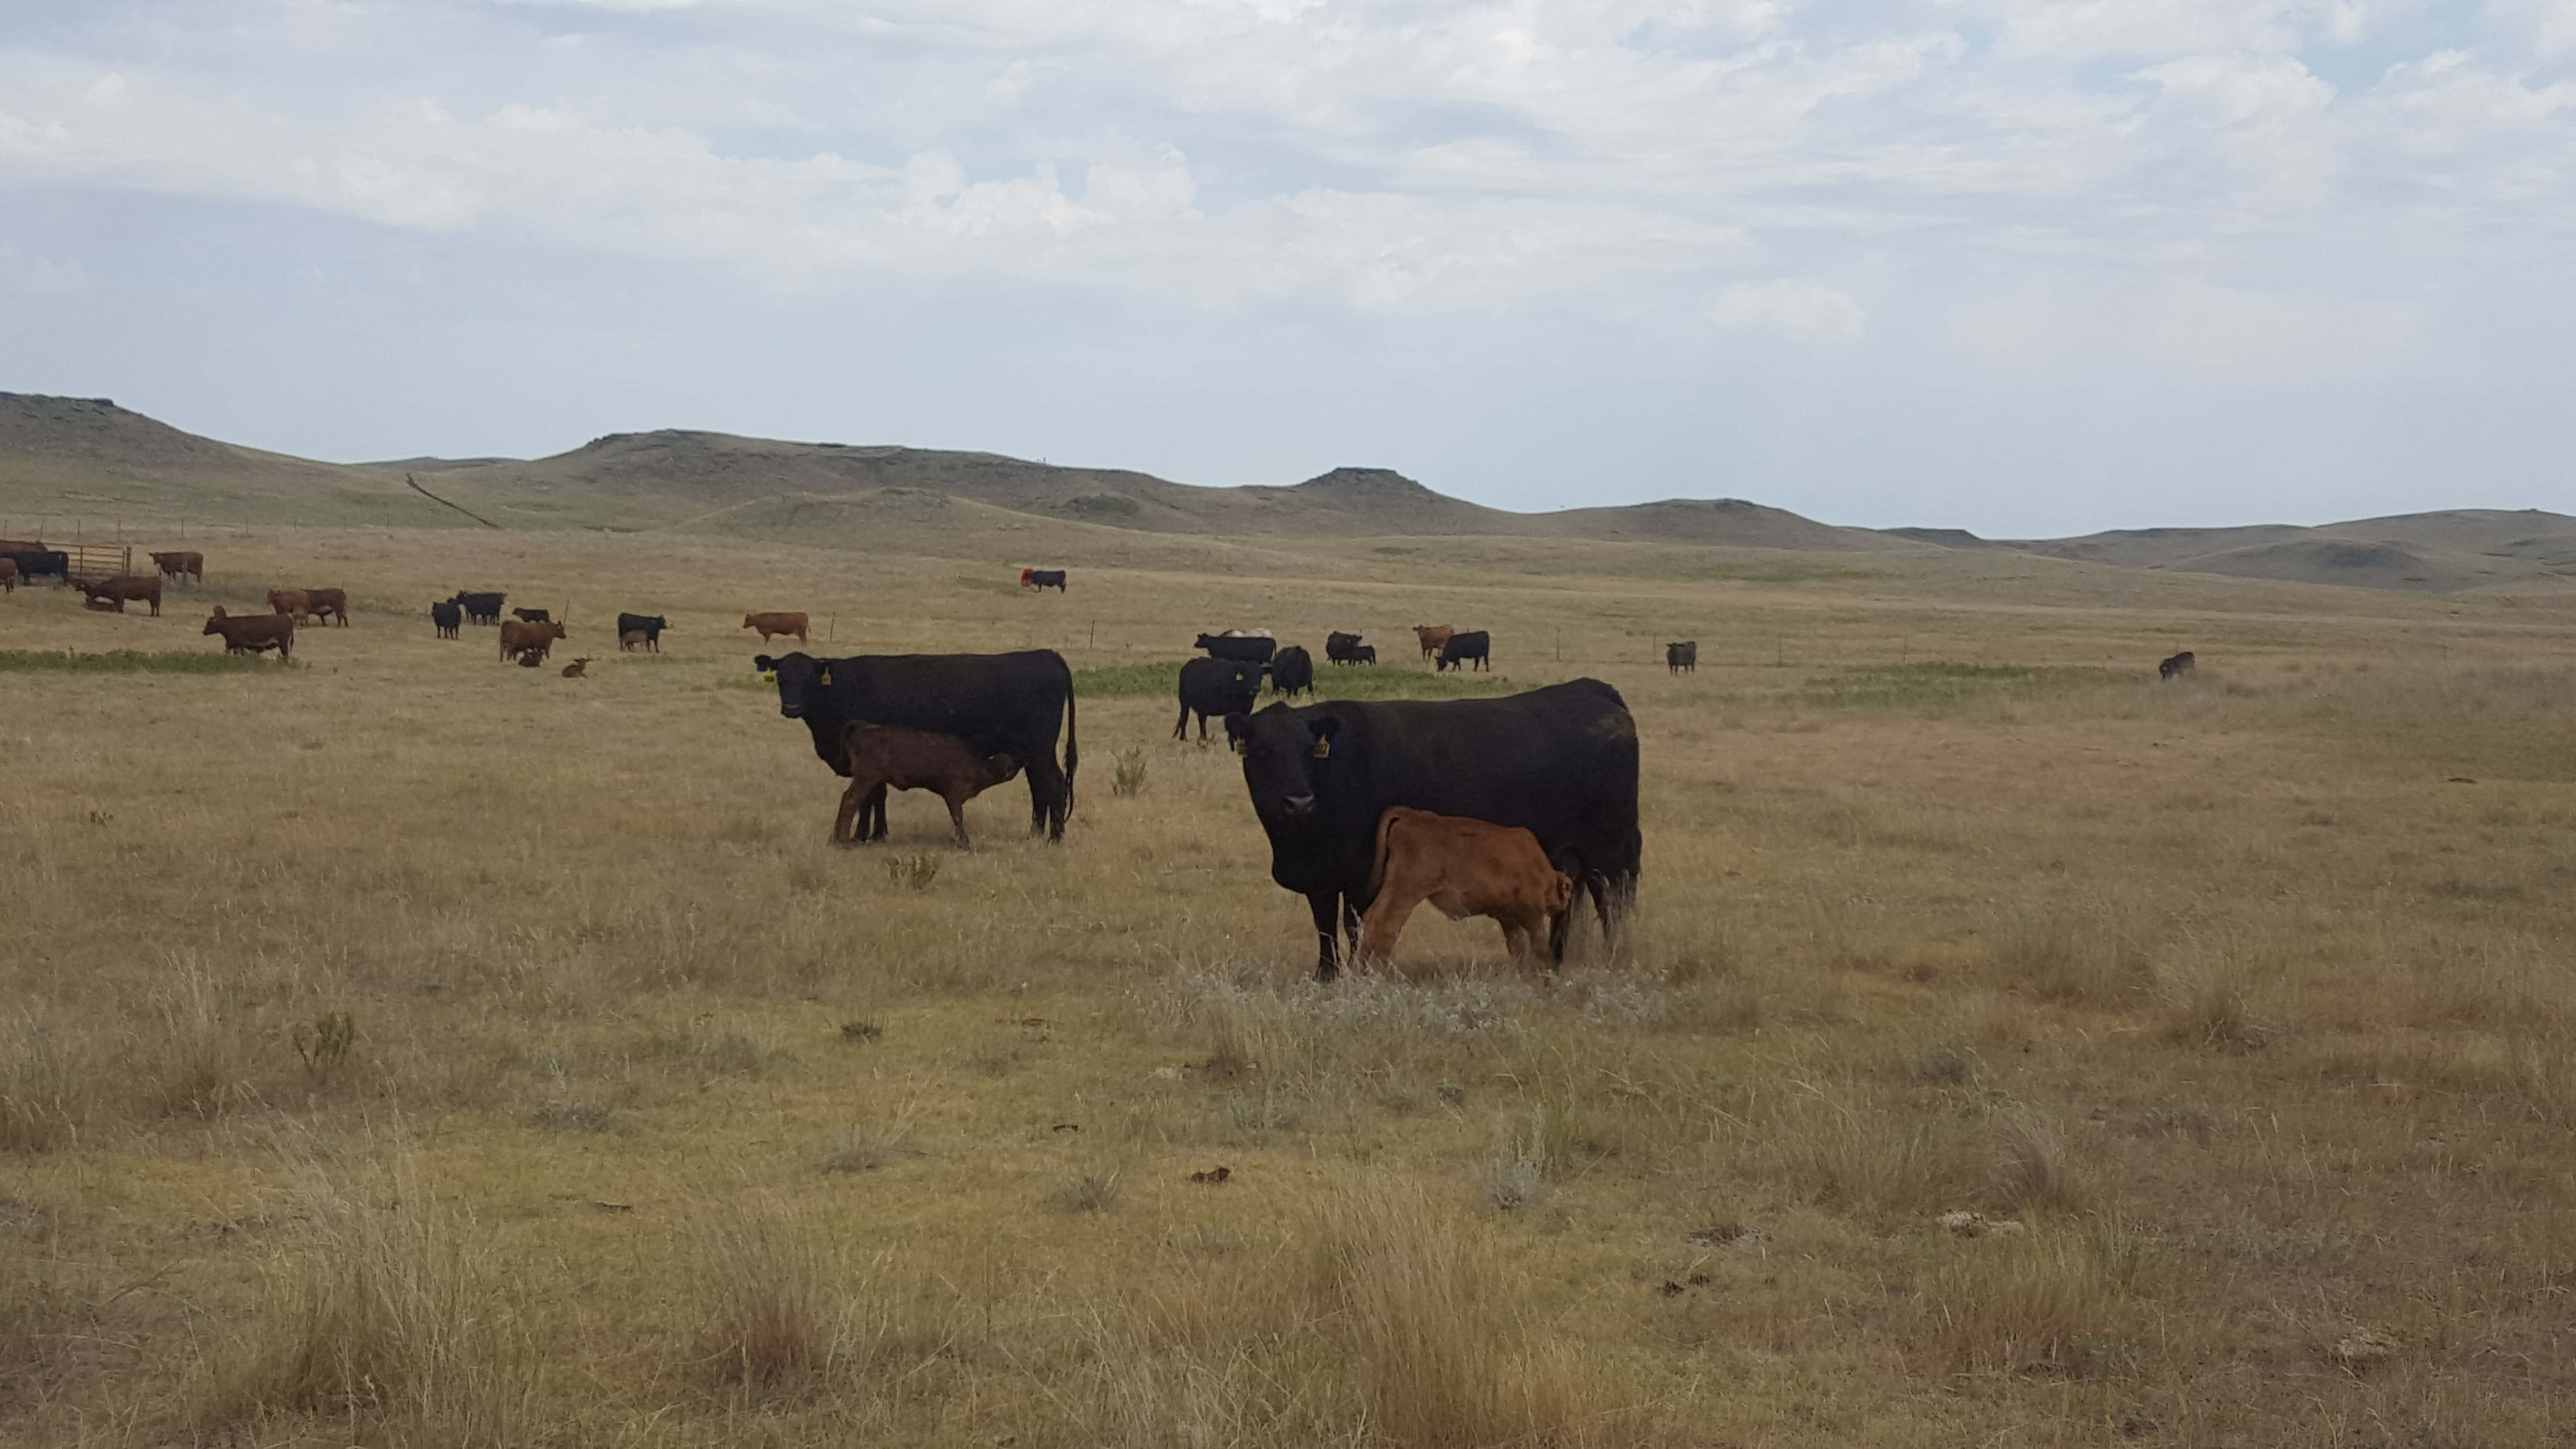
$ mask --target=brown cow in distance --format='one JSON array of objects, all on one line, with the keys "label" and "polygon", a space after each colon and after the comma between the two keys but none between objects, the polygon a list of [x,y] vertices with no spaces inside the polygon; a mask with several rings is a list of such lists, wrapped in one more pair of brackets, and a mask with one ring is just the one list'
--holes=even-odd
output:
[{"label": "brown cow in distance", "polygon": [[268,602],[273,612],[292,618],[302,619],[310,615],[312,611],[308,594],[304,590],[270,589],[267,594]]},{"label": "brown cow in distance", "polygon": [[1385,962],[1412,911],[1426,900],[1451,920],[1483,915],[1500,922],[1509,954],[1524,964],[1536,959],[1556,920],[1572,907],[1572,878],[1556,870],[1530,830],[1399,807],[1389,808],[1379,820],[1372,884],[1374,900],[1362,919],[1359,955],[1364,962]]},{"label": "brown cow in distance", "polygon": [[282,660],[291,658],[295,624],[293,617],[277,613],[228,616],[222,606],[216,606],[202,633],[209,636],[220,635],[225,641],[227,654],[258,653],[273,648],[279,652]]},{"label": "brown cow in distance", "polygon": [[311,588],[302,591],[307,601],[308,611],[318,620],[327,616],[337,625],[346,626],[349,622],[348,609],[345,590],[338,588]]},{"label": "brown cow in distance", "polygon": [[586,677],[586,664],[591,662],[589,657],[577,657],[561,670],[561,678],[572,679]]},{"label": "brown cow in distance", "polygon": [[649,637],[646,631],[639,629],[626,631],[619,636],[619,645],[621,652],[630,652],[636,648],[647,643]]},{"label": "brown cow in distance", "polygon": [[86,595],[89,606],[95,608],[111,608],[122,614],[126,602],[133,601],[149,602],[151,616],[158,617],[161,611],[162,581],[158,574],[150,576],[126,575],[97,580],[80,579],[72,582]]},{"label": "brown cow in distance", "polygon": [[149,554],[159,573],[168,578],[189,578],[202,585],[203,580],[203,554],[195,551],[162,551]]},{"label": "brown cow in distance", "polygon": [[555,641],[566,637],[565,627],[559,622],[530,622],[512,619],[503,621],[499,625],[499,656],[504,662],[528,653],[533,655],[535,660],[542,661]]},{"label": "brown cow in distance", "polygon": [[18,572],[14,560],[0,556],[0,593],[13,592],[18,582]]},{"label": "brown cow in distance", "polygon": [[794,635],[802,645],[807,641],[809,623],[807,614],[800,612],[764,612],[746,614],[741,627],[758,630],[764,646],[772,636]]},{"label": "brown cow in distance", "polygon": [[[924,789],[940,795],[947,805],[958,845],[971,848],[963,811],[965,801],[1018,775],[1022,763],[1010,755],[981,756],[957,736],[901,727],[873,725],[854,720],[845,732],[849,780],[835,822],[833,836],[835,843],[856,843],[861,839],[882,840],[886,835],[884,796],[885,789]],[[864,807],[873,823],[872,833],[854,834],[853,823]]]},{"label": "brown cow in distance", "polygon": [[1431,660],[1441,652],[1455,632],[1452,626],[1414,625],[1413,629],[1421,646],[1422,655],[1425,660]]}]

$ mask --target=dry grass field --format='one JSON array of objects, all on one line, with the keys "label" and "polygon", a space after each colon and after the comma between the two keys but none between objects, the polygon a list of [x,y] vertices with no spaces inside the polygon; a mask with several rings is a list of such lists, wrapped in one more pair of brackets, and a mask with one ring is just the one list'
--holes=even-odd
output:
[{"label": "dry grass field", "polygon": [[[207,540],[209,587],[172,590],[164,618],[96,615],[49,587],[1,600],[0,784],[0,1441],[24,1445],[1481,1445],[2541,1445],[2576,1423],[2575,607],[2549,599],[2424,599],[1969,554],[1807,557],[1462,539],[1218,548],[1156,539],[1038,599],[994,564],[640,535],[272,530]],[[1637,930],[1614,959],[1589,931],[1560,979],[1517,978],[1491,925],[1417,916],[1394,976],[1313,984],[1304,904],[1276,888],[1231,755],[1173,741],[1158,672],[1200,627],[1362,628],[1387,658],[1369,689],[1428,689],[1404,624],[1491,628],[1500,688],[1596,674],[1627,693],[1644,737],[1646,877]],[[829,846],[836,783],[749,669],[745,609],[809,609],[841,652],[1061,647],[1081,678],[1079,804],[1064,846],[1027,841],[1018,782],[970,805],[980,848],[955,852],[936,800],[897,795],[888,846]],[[65,668],[58,651],[214,654],[200,608],[284,584],[344,584],[355,626],[303,631],[292,666]],[[490,630],[435,641],[422,606],[466,586],[568,611],[587,680],[497,664]],[[620,607],[672,616],[662,657],[618,655],[603,622]],[[1656,644],[1696,636],[1700,672],[1667,677]],[[2153,661],[2187,646],[2199,676],[2159,687]]]}]

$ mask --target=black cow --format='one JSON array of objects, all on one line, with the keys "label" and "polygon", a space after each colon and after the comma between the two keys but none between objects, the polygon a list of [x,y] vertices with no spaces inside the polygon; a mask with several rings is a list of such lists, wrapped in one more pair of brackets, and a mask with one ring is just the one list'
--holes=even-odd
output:
[{"label": "black cow", "polygon": [[1667,643],[1666,650],[1668,673],[1696,672],[1696,641]]},{"label": "black cow", "polygon": [[1374,645],[1358,645],[1351,653],[1349,663],[1373,665],[1377,663],[1377,652]]},{"label": "black cow", "polygon": [[1264,665],[1270,661],[1277,647],[1275,639],[1267,635],[1211,634],[1201,633],[1193,647],[1203,651],[1212,658]]},{"label": "black cow", "polygon": [[2159,662],[2159,680],[2167,680],[2193,671],[2196,663],[2193,652],[2186,650]]},{"label": "black cow", "polygon": [[1485,631],[1454,633],[1444,645],[1436,663],[1436,669],[1444,671],[1454,665],[1463,667],[1471,663],[1478,669],[1489,669],[1489,634]]},{"label": "black cow", "polygon": [[473,623],[497,625],[506,595],[501,592],[471,592],[461,591],[445,602],[460,605]]},{"label": "black cow", "polygon": [[[807,724],[818,756],[839,775],[849,775],[845,738],[851,720],[959,736],[980,756],[1007,754],[1023,763],[1030,785],[1033,834],[1042,829],[1059,842],[1073,805],[1078,753],[1075,700],[1071,670],[1056,651],[1038,650],[1003,654],[866,656],[819,659],[798,651],[781,657],[757,656],[753,664],[778,686],[781,715]],[[873,792],[860,817],[861,828],[882,820],[884,792]],[[1059,721],[1065,738],[1061,769],[1054,756]]]},{"label": "black cow", "polygon": [[1023,569],[1020,582],[1023,587],[1032,587],[1041,591],[1050,587],[1067,593],[1066,572],[1062,570]]},{"label": "black cow", "polygon": [[429,611],[434,625],[436,636],[445,639],[458,638],[464,612],[460,605],[450,600],[432,603]]},{"label": "black cow", "polygon": [[[1329,662],[1344,664],[1360,662],[1360,652],[1363,647],[1362,636],[1356,633],[1329,632],[1326,641],[1326,656]],[[1369,651],[1369,662],[1374,662],[1374,649]]]},{"label": "black cow", "polygon": [[39,577],[51,575],[61,584],[67,583],[69,578],[68,553],[60,550],[25,550],[9,552],[6,556],[14,562],[21,582],[30,582]]},{"label": "black cow", "polygon": [[536,623],[551,622],[549,610],[542,608],[515,608],[510,611],[514,617],[523,622]]},{"label": "black cow", "polygon": [[[1370,905],[1378,820],[1386,809],[1399,805],[1531,830],[1554,866],[1590,892],[1607,938],[1634,899],[1643,864],[1638,809],[1639,757],[1635,724],[1617,690],[1598,680],[1580,679],[1500,699],[1366,703],[1340,701],[1297,707],[1281,704],[1225,719],[1255,810],[1272,848],[1274,882],[1307,898],[1318,939],[1318,979],[1338,974],[1340,933],[1357,939],[1360,914]],[[1571,912],[1550,934],[1551,960],[1562,963]]]},{"label": "black cow", "polygon": [[1257,704],[1262,682],[1262,666],[1232,660],[1207,658],[1187,660],[1181,667],[1178,683],[1179,712],[1172,738],[1185,740],[1192,713],[1198,716],[1199,740],[1206,741],[1206,719],[1248,712]]},{"label": "black cow", "polygon": [[645,645],[651,652],[658,652],[658,637],[660,632],[669,626],[666,619],[661,616],[647,616],[629,613],[619,613],[617,621],[617,633],[621,641],[626,634],[639,632],[645,635]]},{"label": "black cow", "polygon": [[1301,646],[1290,645],[1277,651],[1270,664],[1271,689],[1281,696],[1293,696],[1301,692],[1311,694],[1313,690],[1314,672],[1311,655]]}]

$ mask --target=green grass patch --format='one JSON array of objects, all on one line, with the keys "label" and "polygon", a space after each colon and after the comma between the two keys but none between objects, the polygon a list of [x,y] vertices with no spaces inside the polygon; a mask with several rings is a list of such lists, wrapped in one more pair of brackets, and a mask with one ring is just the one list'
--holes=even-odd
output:
[{"label": "green grass patch", "polygon": [[[1317,698],[1359,700],[1464,698],[1510,693],[1515,688],[1507,676],[1489,673],[1435,674],[1417,669],[1319,664],[1316,673]],[[1091,666],[1075,669],[1076,696],[1134,696],[1175,698],[1181,661]]]},{"label": "green grass patch", "polygon": [[234,656],[217,650],[198,652],[124,650],[92,653],[67,651],[0,650],[0,672],[28,672],[108,674],[146,673],[225,674],[277,669],[278,663],[263,657]]},{"label": "green grass patch", "polygon": [[1859,666],[1809,680],[1798,694],[1801,703],[1828,708],[1938,708],[1994,698],[2034,698],[2135,681],[2134,677],[2098,667],[1990,665],[1943,661]]}]

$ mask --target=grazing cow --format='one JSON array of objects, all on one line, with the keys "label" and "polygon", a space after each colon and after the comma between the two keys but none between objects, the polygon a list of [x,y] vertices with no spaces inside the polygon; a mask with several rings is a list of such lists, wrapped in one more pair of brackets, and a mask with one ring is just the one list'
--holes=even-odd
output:
[{"label": "grazing cow", "polygon": [[635,649],[648,643],[648,634],[641,629],[624,631],[619,637],[619,645],[621,652],[631,652]]},{"label": "grazing cow", "polygon": [[482,592],[460,591],[448,601],[462,607],[471,621],[476,624],[497,624],[506,596],[503,592]]},{"label": "grazing cow", "polygon": [[1489,669],[1489,634],[1485,631],[1455,632],[1444,644],[1435,665],[1436,670],[1443,671],[1454,666],[1463,667],[1471,663],[1476,669]]},{"label": "grazing cow", "polygon": [[1304,647],[1291,645],[1279,650],[1270,663],[1270,677],[1272,689],[1281,696],[1293,696],[1301,692],[1312,694],[1314,671],[1311,656]]},{"label": "grazing cow", "polygon": [[1367,664],[1373,666],[1378,662],[1376,648],[1372,645],[1362,644],[1353,649],[1348,662],[1355,664]]},{"label": "grazing cow", "polygon": [[1371,889],[1374,899],[1362,918],[1357,954],[1362,964],[1387,962],[1411,912],[1426,900],[1452,921],[1483,915],[1501,924],[1507,950],[1516,962],[1533,965],[1540,942],[1552,936],[1555,921],[1571,909],[1573,880],[1554,867],[1529,830],[1394,806],[1384,813],[1378,827]]},{"label": "grazing cow", "polygon": [[1696,672],[1696,641],[1670,642],[1665,646],[1668,673]]},{"label": "grazing cow", "polygon": [[18,572],[14,560],[5,556],[0,556],[0,593],[13,592],[18,582]]},{"label": "grazing cow", "polygon": [[348,608],[345,590],[337,588],[310,588],[302,591],[306,598],[309,611],[317,620],[328,617],[337,625],[346,626],[349,622]]},{"label": "grazing cow", "polygon": [[1414,625],[1413,629],[1420,645],[1423,659],[1427,661],[1434,660],[1456,631],[1449,625]]},{"label": "grazing cow", "polygon": [[546,608],[514,608],[510,611],[519,621],[534,623],[549,622],[551,616]]},{"label": "grazing cow", "polygon": [[630,613],[619,613],[616,626],[622,645],[629,634],[643,635],[641,642],[652,652],[658,652],[659,633],[670,626],[663,616],[647,616]]},{"label": "grazing cow", "polygon": [[2193,672],[2196,662],[2193,652],[2186,650],[2159,662],[2159,680],[2167,680]]},{"label": "grazing cow", "polygon": [[460,605],[450,600],[432,603],[429,610],[438,638],[449,639],[460,637],[460,628],[463,618],[463,611]]},{"label": "grazing cow", "polygon": [[577,657],[561,670],[561,677],[569,679],[586,677],[586,665],[590,661],[589,657]]},{"label": "grazing cow", "polygon": [[531,665],[545,658],[553,642],[567,637],[564,625],[558,622],[527,622],[513,619],[499,624],[499,657],[504,661],[516,658]]},{"label": "grazing cow", "polygon": [[[1580,679],[1498,699],[1280,705],[1226,717],[1255,811],[1271,846],[1273,880],[1308,900],[1318,944],[1317,976],[1329,980],[1338,972],[1341,934],[1357,935],[1358,915],[1373,902],[1377,828],[1387,809],[1398,805],[1528,829],[1553,865],[1591,895],[1607,938],[1633,902],[1641,873],[1642,842],[1638,822],[1638,746],[1634,722],[1617,690],[1598,680]],[[1550,960],[1562,963],[1571,912],[1559,917],[1550,935]]]},{"label": "grazing cow", "polygon": [[1363,636],[1358,633],[1328,632],[1326,643],[1326,657],[1329,662],[1340,664],[1356,663]]},{"label": "grazing cow", "polygon": [[1200,742],[1205,740],[1208,716],[1222,717],[1251,710],[1258,701],[1262,676],[1261,665],[1220,658],[1189,659],[1182,665],[1178,682],[1179,713],[1172,737],[1185,740],[1191,715],[1197,714]]},{"label": "grazing cow", "polygon": [[1199,634],[1193,647],[1206,652],[1211,658],[1252,664],[1257,666],[1267,664],[1276,650],[1276,640],[1267,633],[1244,633],[1229,631],[1221,634]]},{"label": "grazing cow", "polygon": [[228,654],[257,653],[275,648],[283,661],[291,657],[295,628],[294,618],[276,613],[230,616],[218,605],[202,631],[203,635],[223,637]]},{"label": "grazing cow", "polygon": [[746,614],[741,627],[758,631],[764,646],[772,636],[795,635],[801,644],[807,643],[808,615],[801,612],[769,612]]},{"label": "grazing cow", "polygon": [[203,557],[200,551],[161,551],[148,554],[159,573],[168,578],[188,578],[199,584],[203,583]]},{"label": "grazing cow", "polygon": [[1034,588],[1041,591],[1051,586],[1061,592],[1067,592],[1065,571],[1024,568],[1020,575],[1020,587],[1025,588]]},{"label": "grazing cow", "polygon": [[312,611],[308,594],[302,590],[270,589],[266,596],[272,612],[300,619],[310,615]]},{"label": "grazing cow", "polygon": [[[981,755],[956,735],[852,721],[845,734],[849,779],[835,821],[833,838],[836,843],[857,843],[861,839],[882,840],[886,837],[883,791],[927,789],[946,801],[958,846],[971,849],[963,811],[964,804],[976,795],[1019,774],[1020,762],[1008,754]],[[853,833],[853,821],[868,801],[874,801],[873,833],[861,838]]]},{"label": "grazing cow", "polygon": [[14,565],[21,580],[29,582],[47,576],[54,577],[59,584],[68,583],[70,574],[68,553],[61,550],[20,549],[6,551],[5,555]]},{"label": "grazing cow", "polygon": [[162,579],[158,573],[151,575],[122,575],[99,580],[79,580],[76,585],[86,596],[90,607],[123,612],[128,601],[147,601],[153,618],[161,615]]},{"label": "grazing cow", "polygon": [[[845,731],[853,720],[956,735],[980,758],[1004,753],[1021,762],[1029,781],[1033,834],[1042,829],[1059,842],[1073,805],[1075,772],[1078,766],[1077,711],[1071,670],[1056,651],[1037,650],[994,655],[855,656],[821,659],[799,652],[776,658],[758,655],[753,664],[778,686],[781,715],[807,724],[816,754],[839,775],[849,775]],[[1054,754],[1059,724],[1065,737],[1061,769]],[[862,806],[882,814],[881,790]]]}]

